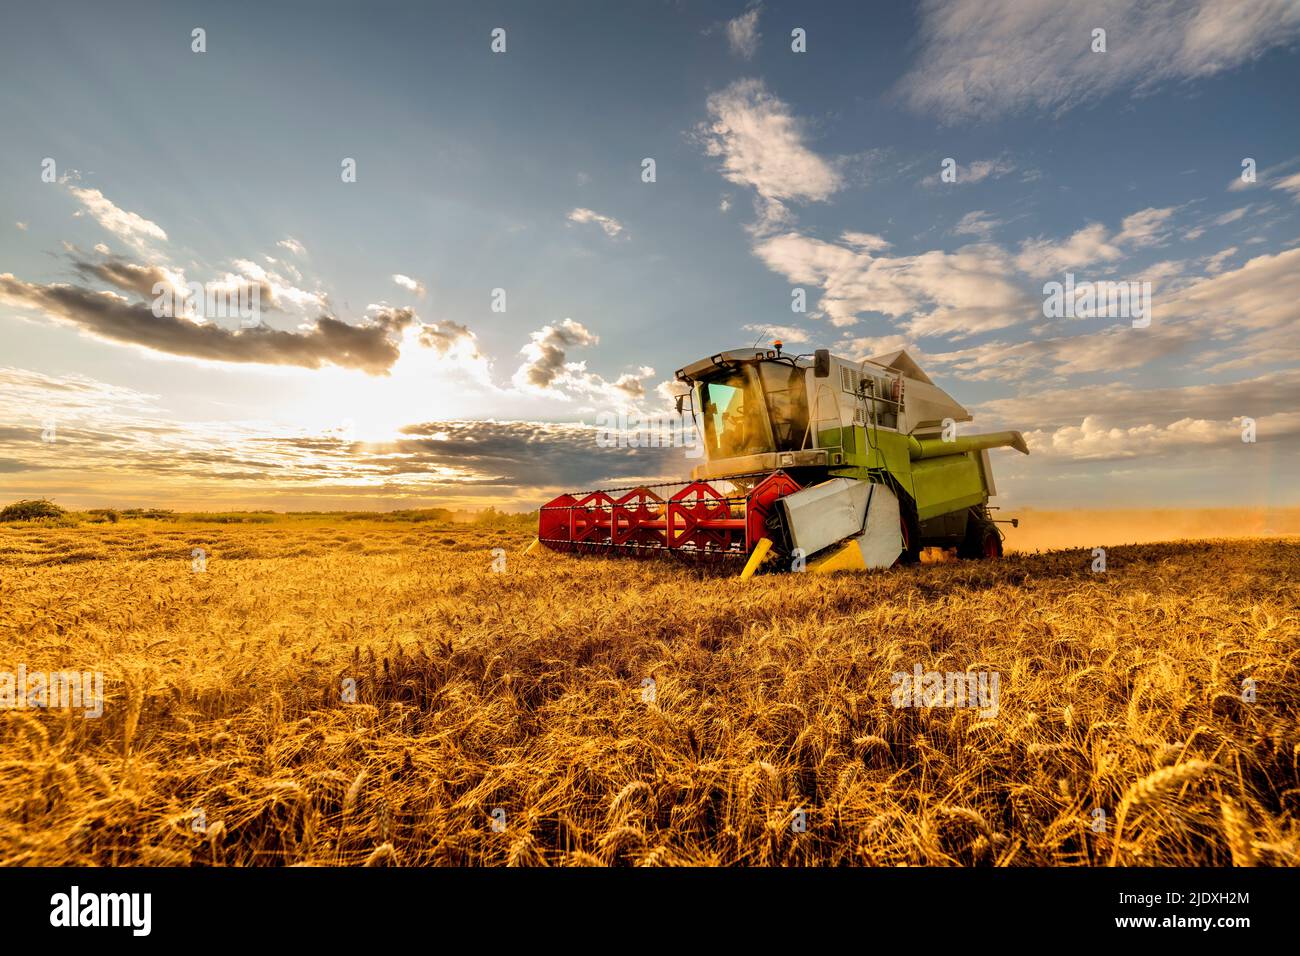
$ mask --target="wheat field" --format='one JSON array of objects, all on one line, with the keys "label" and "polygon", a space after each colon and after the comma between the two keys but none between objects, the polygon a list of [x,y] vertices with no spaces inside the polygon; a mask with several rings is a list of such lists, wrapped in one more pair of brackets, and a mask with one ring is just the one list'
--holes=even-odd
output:
[{"label": "wheat field", "polygon": [[[1300,845],[1300,550],[1293,540],[1186,542],[1112,548],[1102,574],[1087,550],[1012,555],[1003,561],[917,566],[864,575],[768,575],[747,582],[685,564],[521,554],[532,534],[521,520],[464,525],[322,517],[0,524],[0,670],[101,670],[106,681],[103,717],[88,720],[70,708],[0,711],[0,865],[1294,865]],[[890,675],[916,667],[943,672],[994,671],[1000,675],[1000,707],[992,718],[970,708],[893,706]]]}]

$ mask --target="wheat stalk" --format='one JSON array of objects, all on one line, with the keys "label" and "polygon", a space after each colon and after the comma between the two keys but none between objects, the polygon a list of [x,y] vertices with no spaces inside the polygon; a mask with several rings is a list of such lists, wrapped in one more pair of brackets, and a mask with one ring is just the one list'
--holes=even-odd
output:
[{"label": "wheat stalk", "polygon": [[1220,810],[1226,838],[1231,851],[1234,865],[1241,867],[1252,867],[1257,865],[1257,858],[1253,845],[1254,834],[1249,817],[1246,812],[1230,800],[1225,797],[1220,799]]},{"label": "wheat stalk", "polygon": [[385,842],[373,850],[365,860],[363,866],[372,867],[396,865],[396,854],[393,846],[390,842]]},{"label": "wheat stalk", "polygon": [[[1300,653],[1279,637],[1294,616],[1284,584],[1300,577],[1300,550],[1264,542],[1131,548],[1131,567],[1160,566],[1142,594],[1124,574],[1080,581],[1078,553],[1014,557],[1014,575],[993,564],[834,577],[785,575],[740,582],[650,562],[512,559],[508,575],[488,572],[490,548],[518,543],[502,528],[278,516],[263,526],[132,522],[40,532],[0,525],[0,671],[23,659],[34,669],[98,666],[113,675],[105,719],[20,707],[0,718],[0,865],[363,865],[910,865],[945,862],[1062,867],[1093,862],[1078,836],[1098,804],[1110,815],[1099,860],[1183,867],[1224,862],[1295,865],[1300,821],[1264,809],[1289,806],[1300,754],[1287,715],[1300,711],[1300,684],[1275,681],[1267,708],[1226,707],[1238,673],[1292,673]],[[994,720],[969,709],[894,708],[882,671],[910,671],[916,662],[938,672],[998,671],[1015,696]],[[198,544],[224,557],[221,582],[190,571],[189,550]],[[672,689],[670,706],[653,712],[638,700],[641,679],[653,674]],[[1243,594],[1233,576],[1206,574],[1216,563],[1256,575],[1262,586]],[[205,834],[175,821],[199,807],[208,819]],[[344,701],[339,680],[358,680],[361,702]],[[1261,626],[1223,630],[1210,622],[1254,620]],[[508,829],[486,825],[505,810]]]},{"label": "wheat stalk", "polygon": [[126,711],[124,716],[122,753],[124,757],[128,756],[136,733],[143,706],[144,692],[144,681],[142,675],[137,674],[128,676],[126,681],[128,690]]},{"label": "wheat stalk", "polygon": [[1130,811],[1159,803],[1172,793],[1205,774],[1217,770],[1214,764],[1199,760],[1191,760],[1184,763],[1159,769],[1136,781],[1128,788],[1122,798],[1117,816],[1115,837],[1110,863],[1114,866],[1120,850],[1122,830]]}]

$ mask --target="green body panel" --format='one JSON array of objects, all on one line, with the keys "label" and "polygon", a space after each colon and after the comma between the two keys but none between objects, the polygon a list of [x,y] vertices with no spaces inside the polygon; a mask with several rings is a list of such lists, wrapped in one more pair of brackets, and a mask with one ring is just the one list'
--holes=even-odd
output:
[{"label": "green body panel", "polygon": [[[844,428],[845,467],[832,469],[833,476],[868,480],[874,472],[887,471],[916,502],[918,519],[924,521],[937,516],[986,503],[988,495],[978,450],[960,451],[941,456],[914,460],[916,439],[890,431],[876,430],[869,441],[864,427]],[[832,445],[839,444],[839,430],[831,429],[818,434],[830,438]]]},{"label": "green body panel", "polygon": [[837,448],[842,445],[846,456],[845,461],[850,461],[852,456],[856,454],[861,447],[860,436],[861,428],[837,427],[819,428],[816,434],[816,448]]},{"label": "green body panel", "polygon": [[[894,432],[876,430],[872,440],[868,463],[868,467],[889,471],[904,489],[910,493],[914,490],[911,475],[912,465],[908,448],[908,437]],[[857,430],[865,435],[865,430],[860,428]]]},{"label": "green body panel", "polygon": [[977,451],[915,461],[911,462],[911,472],[919,520],[924,521],[935,516],[986,503],[987,493]]}]

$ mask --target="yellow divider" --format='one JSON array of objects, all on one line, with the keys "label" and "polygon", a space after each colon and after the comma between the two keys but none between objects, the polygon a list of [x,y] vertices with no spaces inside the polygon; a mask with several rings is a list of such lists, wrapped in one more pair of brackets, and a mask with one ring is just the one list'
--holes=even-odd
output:
[{"label": "yellow divider", "polygon": [[773,544],[770,539],[762,538],[756,545],[739,579],[744,580],[751,578],[763,562],[768,556]]},{"label": "yellow divider", "polygon": [[866,565],[856,538],[844,544],[841,548],[827,556],[807,565],[807,571],[814,573],[829,573],[842,570],[860,570],[865,569]]}]

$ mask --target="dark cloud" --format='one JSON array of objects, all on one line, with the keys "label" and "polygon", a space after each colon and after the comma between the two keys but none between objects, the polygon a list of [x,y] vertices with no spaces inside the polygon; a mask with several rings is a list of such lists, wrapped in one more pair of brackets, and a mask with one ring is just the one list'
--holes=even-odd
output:
[{"label": "dark cloud", "polygon": [[597,445],[595,428],[580,424],[463,421],[437,422],[408,427],[403,438],[382,442],[359,442],[337,437],[253,435],[232,442],[228,435],[206,435],[200,427],[159,440],[132,435],[125,420],[121,434],[70,429],[56,446],[44,446],[27,435],[0,436],[0,473],[64,472],[112,474],[116,482],[138,478],[159,492],[173,482],[233,490],[226,482],[238,481],[250,488],[290,490],[315,495],[374,494],[376,487],[405,495],[473,497],[484,501],[512,500],[536,506],[561,493],[685,479],[693,462],[678,448],[603,448]]},{"label": "dark cloud", "polygon": [[646,393],[643,380],[630,372],[621,376],[618,380],[613,383],[613,386],[635,399],[643,398]]},{"label": "dark cloud", "polygon": [[422,326],[420,332],[420,341],[423,346],[435,348],[440,355],[444,355],[461,339],[474,339],[475,337],[467,326],[448,320]]},{"label": "dark cloud", "polygon": [[461,469],[478,476],[480,482],[522,488],[577,490],[661,476],[668,479],[686,477],[697,460],[687,459],[682,448],[604,448],[597,445],[595,427],[579,424],[525,422],[455,421],[414,425],[402,430],[409,437],[386,449],[374,448],[375,459],[382,450],[396,453],[392,466],[403,471],[415,463],[426,463],[443,468]]},{"label": "dark cloud", "polygon": [[527,383],[542,388],[547,388],[563,372],[566,361],[566,348],[596,344],[599,340],[581,324],[567,318],[559,325],[547,325],[531,334],[531,341],[523,350],[528,360],[520,369],[515,378],[522,377]]},{"label": "dark cloud", "polygon": [[143,297],[153,299],[155,284],[160,283],[170,286],[169,274],[159,266],[143,266],[115,256],[107,256],[102,261],[94,262],[79,259],[73,261],[73,267],[85,278],[96,278],[125,291],[134,292]]},{"label": "dark cloud", "polygon": [[[589,424],[564,422],[445,420],[414,423],[382,442],[359,440],[344,432],[304,433],[263,425],[175,421],[145,393],[84,378],[60,378],[0,367],[0,489],[10,498],[51,495],[62,489],[107,504],[157,504],[181,499],[247,503],[259,496],[292,498],[296,507],[346,500],[477,503],[534,507],[562,493],[684,479],[698,460],[679,447],[604,447],[596,440],[606,431]],[[379,328],[403,329],[407,316],[388,314],[373,317]],[[57,442],[42,442],[42,421],[47,416],[57,422]],[[59,484],[69,475],[80,475],[76,485]]]},{"label": "dark cloud", "polygon": [[[190,289],[173,290],[172,280],[182,278],[156,265],[141,265],[118,256],[107,255],[98,261],[74,258],[72,264],[75,270],[84,278],[97,279],[124,291],[134,293],[150,301],[151,310],[158,295],[154,288],[161,283],[167,292],[164,311],[169,315],[184,311],[186,301],[202,312],[205,303],[194,298]],[[244,290],[257,290],[259,308],[266,311],[285,311],[284,305],[276,293],[274,285],[267,278],[255,278],[231,275],[229,293],[232,297],[249,296]]]},{"label": "dark cloud", "polygon": [[166,353],[223,362],[272,364],[316,368],[329,364],[384,375],[400,355],[393,337],[414,320],[408,310],[393,310],[373,316],[365,325],[355,326],[329,316],[321,316],[305,331],[281,331],[265,327],[236,330],[175,317],[156,317],[147,304],[133,304],[117,294],[98,292],[74,285],[40,285],[16,279],[12,274],[0,274],[0,301],[15,306],[40,309],[52,317],[72,323],[84,331],[112,341],[138,345]]}]

